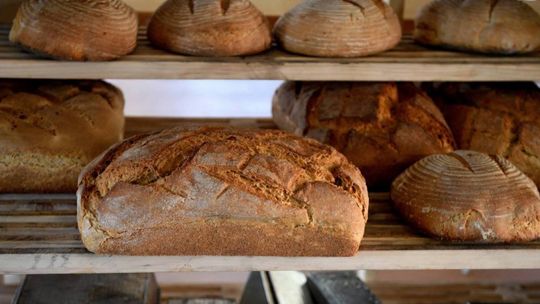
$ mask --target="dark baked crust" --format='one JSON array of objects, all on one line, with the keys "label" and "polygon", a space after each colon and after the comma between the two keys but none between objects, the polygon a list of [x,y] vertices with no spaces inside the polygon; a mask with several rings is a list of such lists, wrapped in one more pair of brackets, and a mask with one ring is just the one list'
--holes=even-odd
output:
[{"label": "dark baked crust", "polygon": [[138,19],[136,12],[120,0],[96,0],[74,1],[52,0],[43,1],[31,0],[23,0],[14,21],[10,34],[10,40],[28,50],[43,56],[65,60],[92,61],[112,60],[131,53],[137,45]]},{"label": "dark baked crust", "polygon": [[506,54],[518,54],[532,52],[540,48],[540,15],[531,7],[522,1],[518,0],[433,0],[422,8],[416,20],[415,39],[419,43],[447,48],[485,53]]},{"label": "dark baked crust", "polygon": [[495,155],[502,155],[510,161],[533,180],[536,184],[540,186],[540,143],[537,138],[540,133],[540,89],[532,83],[443,83],[431,94],[442,106],[443,111],[456,139],[459,148],[478,151]]},{"label": "dark baked crust", "polygon": [[129,139],[111,149],[92,163],[81,175],[78,196],[78,222],[84,244],[90,251],[106,254],[149,255],[251,255],[274,256],[348,256],[356,254],[367,219],[368,198],[366,185],[360,172],[340,154],[330,147],[278,131],[262,131],[210,128],[195,129],[173,129]]},{"label": "dark baked crust", "polygon": [[248,0],[231,0],[227,1],[213,0],[167,0],[153,15],[148,27],[148,39],[156,46],[163,49],[178,53],[197,56],[236,56],[257,54],[270,48],[272,41],[270,26],[265,16]]},{"label": "dark baked crust", "polygon": [[273,118],[277,125],[284,130],[316,139],[324,143],[328,143],[344,154],[351,161],[360,168],[370,187],[387,187],[395,177],[413,163],[429,154],[451,152],[454,147],[453,137],[441,113],[426,94],[410,83],[324,83],[313,83],[287,82],[278,89],[274,97],[273,106]]},{"label": "dark baked crust", "polygon": [[123,136],[124,119],[123,114],[124,100],[121,92],[113,86],[101,81],[64,81],[42,80],[1,80],[0,85],[0,193],[28,192],[32,193],[57,192],[75,192],[77,188],[77,178],[82,168],[111,145],[121,140]]},{"label": "dark baked crust", "polygon": [[540,237],[540,196],[536,187],[531,180],[508,161],[499,156],[491,156],[477,152],[460,150],[450,154],[429,156],[414,164],[396,179],[392,186],[391,197],[397,209],[407,221],[424,232],[435,237],[450,240],[490,243],[531,241]]}]

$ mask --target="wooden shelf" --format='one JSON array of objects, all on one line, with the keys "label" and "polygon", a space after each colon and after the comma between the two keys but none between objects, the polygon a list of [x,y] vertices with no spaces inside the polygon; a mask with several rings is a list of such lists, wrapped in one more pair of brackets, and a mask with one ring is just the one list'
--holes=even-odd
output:
[{"label": "wooden shelf", "polygon": [[[463,243],[452,243],[435,240],[420,235],[403,223],[393,210],[387,193],[371,193],[370,214],[365,237],[357,256],[346,258],[310,258],[260,257],[141,257],[99,256],[87,252],[81,243],[76,224],[76,203],[74,195],[0,195],[0,273],[38,273],[135,272],[214,271],[291,270],[411,269],[507,269],[540,268],[540,242],[512,245],[479,245]],[[264,128],[274,127],[271,121],[254,119],[193,120],[138,118],[129,118],[126,134],[130,135],[176,125],[189,125],[240,126]]]},{"label": "wooden shelf", "polygon": [[400,45],[394,49],[379,55],[355,59],[312,58],[289,54],[275,49],[260,55],[238,58],[207,58],[182,56],[166,52],[153,48],[145,38],[145,29],[141,28],[139,46],[136,52],[118,61],[108,62],[62,62],[40,58],[24,52],[8,42],[9,25],[0,25],[0,78],[21,78],[128,79],[255,79],[339,81],[520,81],[540,80],[540,53],[524,56],[489,56],[430,49],[415,44],[409,36],[405,37]]}]

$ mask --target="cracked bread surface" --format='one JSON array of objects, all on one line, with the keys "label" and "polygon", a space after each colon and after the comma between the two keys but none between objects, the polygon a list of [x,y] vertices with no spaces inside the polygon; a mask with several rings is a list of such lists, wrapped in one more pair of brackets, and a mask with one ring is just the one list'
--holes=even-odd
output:
[{"label": "cracked bread surface", "polygon": [[370,187],[387,188],[395,177],[416,161],[427,155],[454,151],[454,142],[452,134],[439,110],[426,94],[411,83],[372,83],[350,82],[323,83],[313,82],[286,82],[276,92],[273,102],[273,119],[281,129],[318,140],[334,147],[341,152],[360,169]]},{"label": "cracked bread surface", "polygon": [[442,239],[488,243],[502,243],[531,241],[540,238],[540,196],[537,188],[531,180],[511,163],[502,157],[471,151],[458,150],[453,153],[432,155],[414,164],[396,179],[392,185],[391,198],[400,214],[410,223],[429,235]]},{"label": "cracked bread surface", "polygon": [[129,255],[236,255],[259,256],[351,256],[357,253],[367,219],[368,201],[367,187],[360,171],[335,149],[312,140],[300,138],[280,131],[261,131],[242,129],[201,128],[177,128],[131,138],[110,149],[86,168],[80,178],[78,197],[78,225],[86,248],[94,253]]},{"label": "cracked bread surface", "polygon": [[502,155],[515,165],[535,182],[537,186],[540,185],[540,142],[538,136],[540,132],[540,90],[535,84],[531,83],[444,83],[435,88],[432,95],[441,105],[445,116],[454,134],[459,148],[477,151],[495,155]]},{"label": "cracked bread surface", "polygon": [[416,20],[416,27],[414,35],[416,41],[423,44],[476,52],[502,54],[516,54],[532,52],[540,49],[540,16],[532,7],[520,0],[433,0],[422,8]]},{"label": "cracked bread surface", "polygon": [[43,80],[0,80],[0,193],[32,193],[75,192],[77,188],[77,178],[82,169],[98,155],[115,143],[122,139],[124,123],[123,111],[124,103],[122,94],[116,87],[101,81],[65,81]]}]

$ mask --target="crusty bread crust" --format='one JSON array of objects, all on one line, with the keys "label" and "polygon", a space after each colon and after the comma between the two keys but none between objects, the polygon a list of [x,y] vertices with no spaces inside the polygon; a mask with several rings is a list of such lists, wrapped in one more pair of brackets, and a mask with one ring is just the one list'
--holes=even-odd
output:
[{"label": "crusty bread crust", "polygon": [[157,47],[177,53],[199,56],[236,56],[257,54],[270,48],[272,41],[270,26],[265,16],[248,0],[231,0],[227,1],[211,0],[167,0],[154,14],[149,24],[148,31],[148,38]]},{"label": "crusty bread crust", "polygon": [[453,240],[491,243],[532,241],[540,237],[540,196],[536,187],[532,181],[507,160],[499,156],[491,156],[477,152],[460,150],[453,153],[444,155],[440,154],[427,157],[413,165],[395,180],[392,186],[391,196],[396,207],[406,220],[426,233],[439,238]]},{"label": "crusty bread crust", "polygon": [[399,43],[402,33],[399,18],[388,4],[380,0],[304,0],[282,16],[275,25],[273,30],[277,43],[284,49],[290,52],[305,55],[323,57],[354,57],[365,56],[385,51],[394,47]]},{"label": "crusty bread crust", "polygon": [[94,0],[76,1],[54,0],[41,1],[31,0],[23,0],[15,18],[10,34],[10,40],[37,54],[59,59],[83,61],[87,60],[92,61],[112,60],[131,53],[137,45],[138,19],[136,12],[120,0]]},{"label": "crusty bread crust", "polygon": [[520,0],[434,0],[421,9],[416,21],[415,40],[419,43],[461,50],[465,50],[486,53],[509,54],[516,54],[532,52],[540,48],[540,15],[531,7]]},{"label": "crusty bread crust", "polygon": [[0,193],[25,193],[74,192],[77,188],[77,178],[82,168],[111,145],[121,140],[123,135],[124,119],[123,114],[124,100],[121,92],[113,86],[101,81],[54,81],[32,80],[1,80],[0,85]]},{"label": "crusty bread crust", "polygon": [[427,155],[453,151],[454,143],[452,134],[439,110],[427,95],[410,83],[331,83],[287,82],[278,89],[273,99],[273,118],[277,125],[284,130],[316,139],[334,147],[344,154],[348,159],[360,168],[370,187],[388,188],[392,180],[405,169],[416,161]]},{"label": "crusty bread crust", "polygon": [[367,219],[368,197],[366,185],[360,172],[333,148],[279,131],[263,131],[211,128],[194,129],[173,129],[129,139],[113,147],[87,167],[81,175],[78,196],[78,222],[83,242],[90,251],[103,254],[146,255],[238,255],[261,256],[351,256],[357,252]]},{"label": "crusty bread crust", "polygon": [[540,145],[538,138],[540,131],[540,89],[532,83],[444,83],[435,90],[432,95],[437,101],[441,103],[444,114],[454,134],[459,148],[478,151],[490,154],[504,156],[540,186]]}]

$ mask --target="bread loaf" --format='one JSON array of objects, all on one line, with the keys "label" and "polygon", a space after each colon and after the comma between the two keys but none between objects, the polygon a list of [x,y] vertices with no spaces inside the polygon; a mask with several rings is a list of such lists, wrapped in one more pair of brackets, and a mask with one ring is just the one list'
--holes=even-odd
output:
[{"label": "bread loaf", "polygon": [[325,57],[357,57],[378,53],[392,48],[397,45],[401,38],[401,28],[399,20],[392,8],[380,0],[304,0],[278,20],[274,28],[274,33],[279,45],[286,50],[295,53],[312,56]]},{"label": "bread loaf", "polygon": [[507,160],[499,156],[491,156],[477,152],[460,150],[450,154],[429,156],[416,163],[396,179],[392,186],[391,196],[397,209],[406,220],[426,233],[442,239],[482,242],[516,242],[533,240],[540,237],[540,196],[533,182]]},{"label": "bread loaf", "polygon": [[436,153],[444,153],[453,151],[454,143],[452,135],[441,113],[426,94],[410,83],[361,83],[357,82],[343,83],[287,82],[278,89],[273,100],[273,119],[279,127],[287,131],[313,138],[331,145],[340,151],[359,167],[366,179],[369,187],[388,187],[393,179],[410,165],[425,156]]},{"label": "bread loaf", "polygon": [[235,56],[256,54],[270,48],[272,40],[269,23],[263,14],[248,0],[230,0],[226,1],[214,0],[167,0],[156,12],[150,22],[148,29],[148,37],[155,46],[177,53],[199,56]]},{"label": "bread loaf", "polygon": [[124,122],[123,113],[124,100],[121,92],[113,86],[101,81],[56,81],[34,80],[0,80],[0,193],[18,193],[75,192],[77,188],[77,178],[83,167],[110,146],[122,139]]},{"label": "bread loaf", "polygon": [[78,194],[78,222],[83,241],[88,251],[103,254],[140,255],[238,255],[261,256],[351,256],[357,252],[367,218],[368,196],[364,180],[359,171],[334,149],[311,140],[299,138],[279,131],[262,131],[209,128],[173,129],[129,139],[111,149],[88,166],[81,176]]},{"label": "bread loaf", "polygon": [[415,38],[417,42],[424,44],[485,53],[508,54],[515,54],[531,52],[540,49],[540,15],[532,8],[521,0],[433,0],[422,9],[417,18],[416,23]]},{"label": "bread loaf", "polygon": [[459,148],[478,151],[490,154],[501,155],[509,160],[540,186],[540,143],[538,139],[540,132],[540,90],[535,84],[531,83],[445,83],[439,86],[432,95],[442,104],[444,113],[450,126],[453,131]]},{"label": "bread loaf", "polygon": [[138,19],[134,10],[119,0],[94,0],[76,1],[54,0],[24,0],[19,8],[10,33],[10,40],[38,54],[59,59],[83,61],[88,60],[95,61],[112,60],[130,53],[135,49],[137,41]]}]

